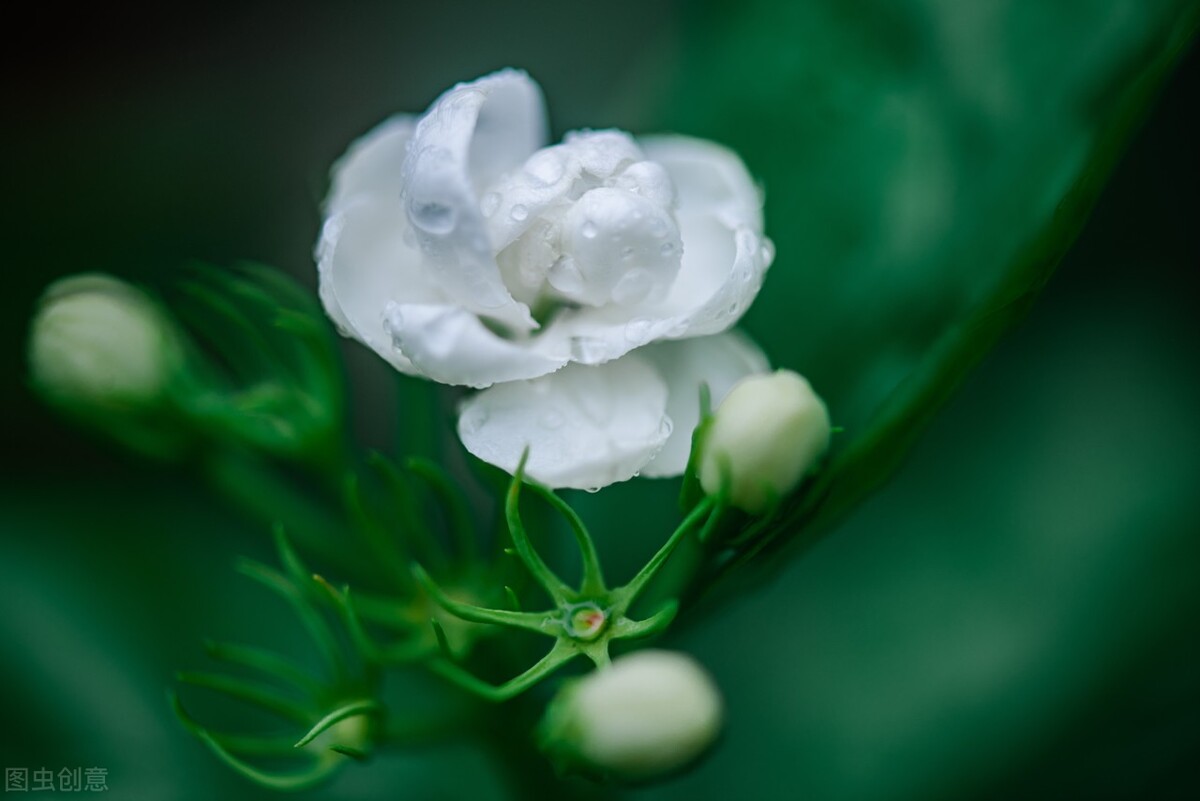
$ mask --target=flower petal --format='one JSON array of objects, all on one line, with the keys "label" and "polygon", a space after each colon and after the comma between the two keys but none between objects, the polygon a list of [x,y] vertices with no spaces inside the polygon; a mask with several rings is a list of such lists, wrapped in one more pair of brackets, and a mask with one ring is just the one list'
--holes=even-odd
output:
[{"label": "flower petal", "polygon": [[662,446],[671,433],[671,422],[666,413],[667,387],[657,371],[635,353],[597,368],[570,364],[557,373],[534,380],[500,384],[469,398],[463,405],[457,431],[466,448],[478,458],[513,473],[525,449],[529,448],[528,475],[550,487],[595,488],[632,478]]},{"label": "flower petal", "polygon": [[412,137],[417,119],[415,115],[397,115],[385,121],[354,142],[332,168],[332,186],[325,202],[325,212],[327,216],[337,213],[356,199],[374,198],[398,204],[408,143]]},{"label": "flower petal", "polygon": [[553,343],[539,339],[509,340],[499,336],[482,323],[476,315],[459,307],[442,303],[428,304],[391,303],[386,306],[384,326],[396,348],[404,354],[421,374],[439,382],[481,388],[497,383],[539,377],[557,370],[569,361],[569,353],[555,353],[547,348]]},{"label": "flower petal", "polygon": [[664,166],[674,185],[679,206],[677,214],[683,249],[682,267],[665,299],[656,304],[644,304],[637,307],[613,304],[564,310],[539,333],[538,338],[570,349],[575,360],[585,364],[601,364],[651,342],[716,334],[734,326],[756,297],[775,254],[771,242],[761,235],[761,197],[745,167],[734,153],[715,143],[679,136],[658,136],[638,140],[648,158]]},{"label": "flower petal", "polygon": [[608,179],[621,167],[645,158],[630,134],[619,131],[603,131],[583,131],[568,133],[563,143],[541,149],[528,158],[520,169],[513,169],[492,185],[482,199],[482,208],[488,218],[489,235],[494,249],[501,250],[514,242],[529,228],[530,224],[555,204],[565,204],[585,191],[579,180],[584,177],[593,187]]},{"label": "flower petal", "polygon": [[504,70],[470,83],[460,84],[442,95],[419,121],[405,159],[403,185],[405,209],[434,280],[452,300],[471,311],[490,317],[522,333],[538,327],[526,305],[515,300],[505,286],[490,245],[479,196],[482,189],[506,171],[519,165],[542,144],[546,135],[544,106],[539,88],[524,72]]},{"label": "flower petal", "polygon": [[762,197],[742,161],[731,151],[713,142],[681,136],[658,136],[639,140],[648,157],[665,167],[675,186],[679,205],[678,217],[684,246],[684,265],[661,310],[675,319],[668,337],[676,338],[717,333],[735,324],[752,302],[774,257],[773,245],[762,234]]},{"label": "flower petal", "polygon": [[638,137],[638,142],[649,159],[665,167],[675,187],[680,214],[701,213],[717,217],[726,227],[733,230],[745,225],[757,232],[762,232],[762,196],[741,159],[732,150],[711,141],[678,135]]},{"label": "flower petal", "polygon": [[393,197],[390,202],[359,195],[359,199],[327,218],[314,252],[318,265],[320,296],[327,312],[342,333],[366,344],[402,372],[417,373],[410,360],[398,351],[384,326],[384,305],[387,301],[401,299],[418,303],[441,302],[444,296],[427,278],[420,264],[421,254],[404,240],[403,232],[405,228],[398,197]]},{"label": "flower petal", "polygon": [[654,365],[668,386],[667,412],[673,423],[672,433],[662,449],[640,472],[647,477],[663,477],[679,475],[686,468],[691,448],[692,433],[700,420],[699,389],[702,382],[708,385],[713,408],[717,407],[734,385],[748,375],[767,372],[770,368],[767,359],[757,345],[741,332],[731,331],[721,334],[699,338],[653,344],[639,350],[638,354]]}]

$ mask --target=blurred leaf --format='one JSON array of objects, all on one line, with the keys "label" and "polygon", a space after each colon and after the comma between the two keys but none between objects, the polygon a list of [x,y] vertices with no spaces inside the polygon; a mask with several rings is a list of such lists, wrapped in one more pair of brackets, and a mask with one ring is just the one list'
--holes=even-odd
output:
[{"label": "blurred leaf", "polygon": [[1196,2],[961,3],[939,0],[779,3],[760,0],[737,8],[710,2],[696,11],[672,120],[677,128],[723,141],[739,151],[766,186],[767,233],[776,240],[779,258],[747,324],[780,363],[803,372],[828,402],[835,424],[846,427],[819,479],[793,500],[776,529],[731,563],[780,564],[772,556],[786,545],[810,541],[893,473],[925,423],[1001,335],[1022,316],[1080,230],[1120,153],[1197,26]]}]

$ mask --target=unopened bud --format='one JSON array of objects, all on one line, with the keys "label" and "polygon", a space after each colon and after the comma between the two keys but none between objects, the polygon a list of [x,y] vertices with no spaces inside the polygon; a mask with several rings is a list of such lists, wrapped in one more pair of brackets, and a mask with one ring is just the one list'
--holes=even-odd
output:
[{"label": "unopened bud", "polygon": [[29,345],[31,376],[35,387],[50,400],[70,405],[145,406],[153,403],[162,395],[177,357],[177,344],[170,324],[151,297],[125,282],[102,274],[86,274],[60,280],[46,290],[32,324]]},{"label": "unopened bud", "polygon": [[704,442],[699,471],[700,484],[708,494],[716,494],[727,480],[730,504],[752,514],[762,513],[777,499],[789,493],[818,461],[828,447],[831,429],[827,408],[804,378],[792,371],[780,370],[771,374],[750,376],[738,383],[725,398],[717,410]]},{"label": "unopened bud", "polygon": [[541,747],[561,768],[631,782],[645,781],[666,775],[691,763],[713,743],[721,727],[723,714],[721,697],[710,675],[690,656],[674,652],[647,649],[618,659],[612,664],[565,685],[548,707],[539,730]]}]

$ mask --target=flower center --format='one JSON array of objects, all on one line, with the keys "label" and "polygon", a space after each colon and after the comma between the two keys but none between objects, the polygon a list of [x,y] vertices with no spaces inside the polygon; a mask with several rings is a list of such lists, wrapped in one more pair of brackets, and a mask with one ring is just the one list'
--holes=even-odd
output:
[{"label": "flower center", "polygon": [[664,299],[680,270],[683,247],[674,213],[675,190],[664,168],[647,160],[628,135],[607,131],[570,134],[563,144],[545,148],[533,154],[519,170],[502,177],[482,196],[481,205],[505,283],[514,298],[529,305],[541,318],[564,306],[617,306],[633,308]]},{"label": "flower center", "polygon": [[585,602],[568,608],[565,612],[565,625],[568,635],[577,640],[588,641],[594,640],[602,632],[607,620],[607,613],[596,604],[591,602]]}]

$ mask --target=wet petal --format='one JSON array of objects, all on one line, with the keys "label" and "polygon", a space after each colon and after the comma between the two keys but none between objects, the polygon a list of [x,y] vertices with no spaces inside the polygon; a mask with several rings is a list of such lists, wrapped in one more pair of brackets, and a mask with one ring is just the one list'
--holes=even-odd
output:
[{"label": "wet petal", "polygon": [[412,115],[397,115],[385,121],[353,143],[331,169],[332,185],[325,203],[326,215],[336,214],[356,199],[375,199],[393,203],[399,208],[403,167],[408,145],[416,125],[417,116]]},{"label": "wet petal", "polygon": [[551,343],[538,339],[510,340],[499,336],[483,324],[476,315],[454,305],[391,303],[385,310],[384,327],[395,347],[407,357],[421,374],[442,383],[482,388],[497,383],[543,376],[560,368],[569,361],[569,354],[548,349]]},{"label": "wet petal", "polygon": [[432,278],[451,299],[465,308],[523,332],[537,328],[526,305],[515,300],[505,286],[491,247],[480,200],[480,191],[506,171],[518,166],[541,145],[545,137],[545,113],[541,94],[536,84],[522,71],[504,70],[470,83],[460,84],[442,95],[419,121],[408,148],[403,177],[405,209]]},{"label": "wet petal", "polygon": [[686,467],[690,452],[692,434],[700,419],[699,408],[700,385],[705,382],[709,388],[712,405],[715,409],[736,383],[748,375],[768,372],[769,366],[766,357],[754,342],[737,330],[712,336],[653,344],[642,349],[637,354],[653,364],[667,384],[669,393],[667,411],[673,422],[672,433],[662,449],[641,471],[647,477],[663,477],[680,475]]},{"label": "wet petal", "polygon": [[343,335],[360,340],[404,373],[416,373],[412,364],[395,346],[384,325],[384,305],[389,302],[431,303],[443,300],[440,291],[428,281],[420,264],[421,254],[406,242],[402,233],[405,227],[398,198],[388,203],[363,200],[351,204],[326,220],[314,253],[318,264],[320,296],[327,312]]},{"label": "wet petal", "polygon": [[513,473],[524,450],[529,447],[527,471],[531,478],[553,487],[596,488],[634,477],[671,436],[671,422],[666,413],[667,387],[657,370],[635,353],[597,368],[573,364],[540,379],[500,384],[475,395],[463,404],[457,431],[468,451],[484,461]]},{"label": "wet petal", "polygon": [[680,214],[701,213],[715,217],[731,231],[745,225],[757,232],[762,232],[762,198],[758,188],[740,158],[731,150],[711,141],[676,135],[639,137],[638,142],[649,159],[665,167],[675,187]]}]

